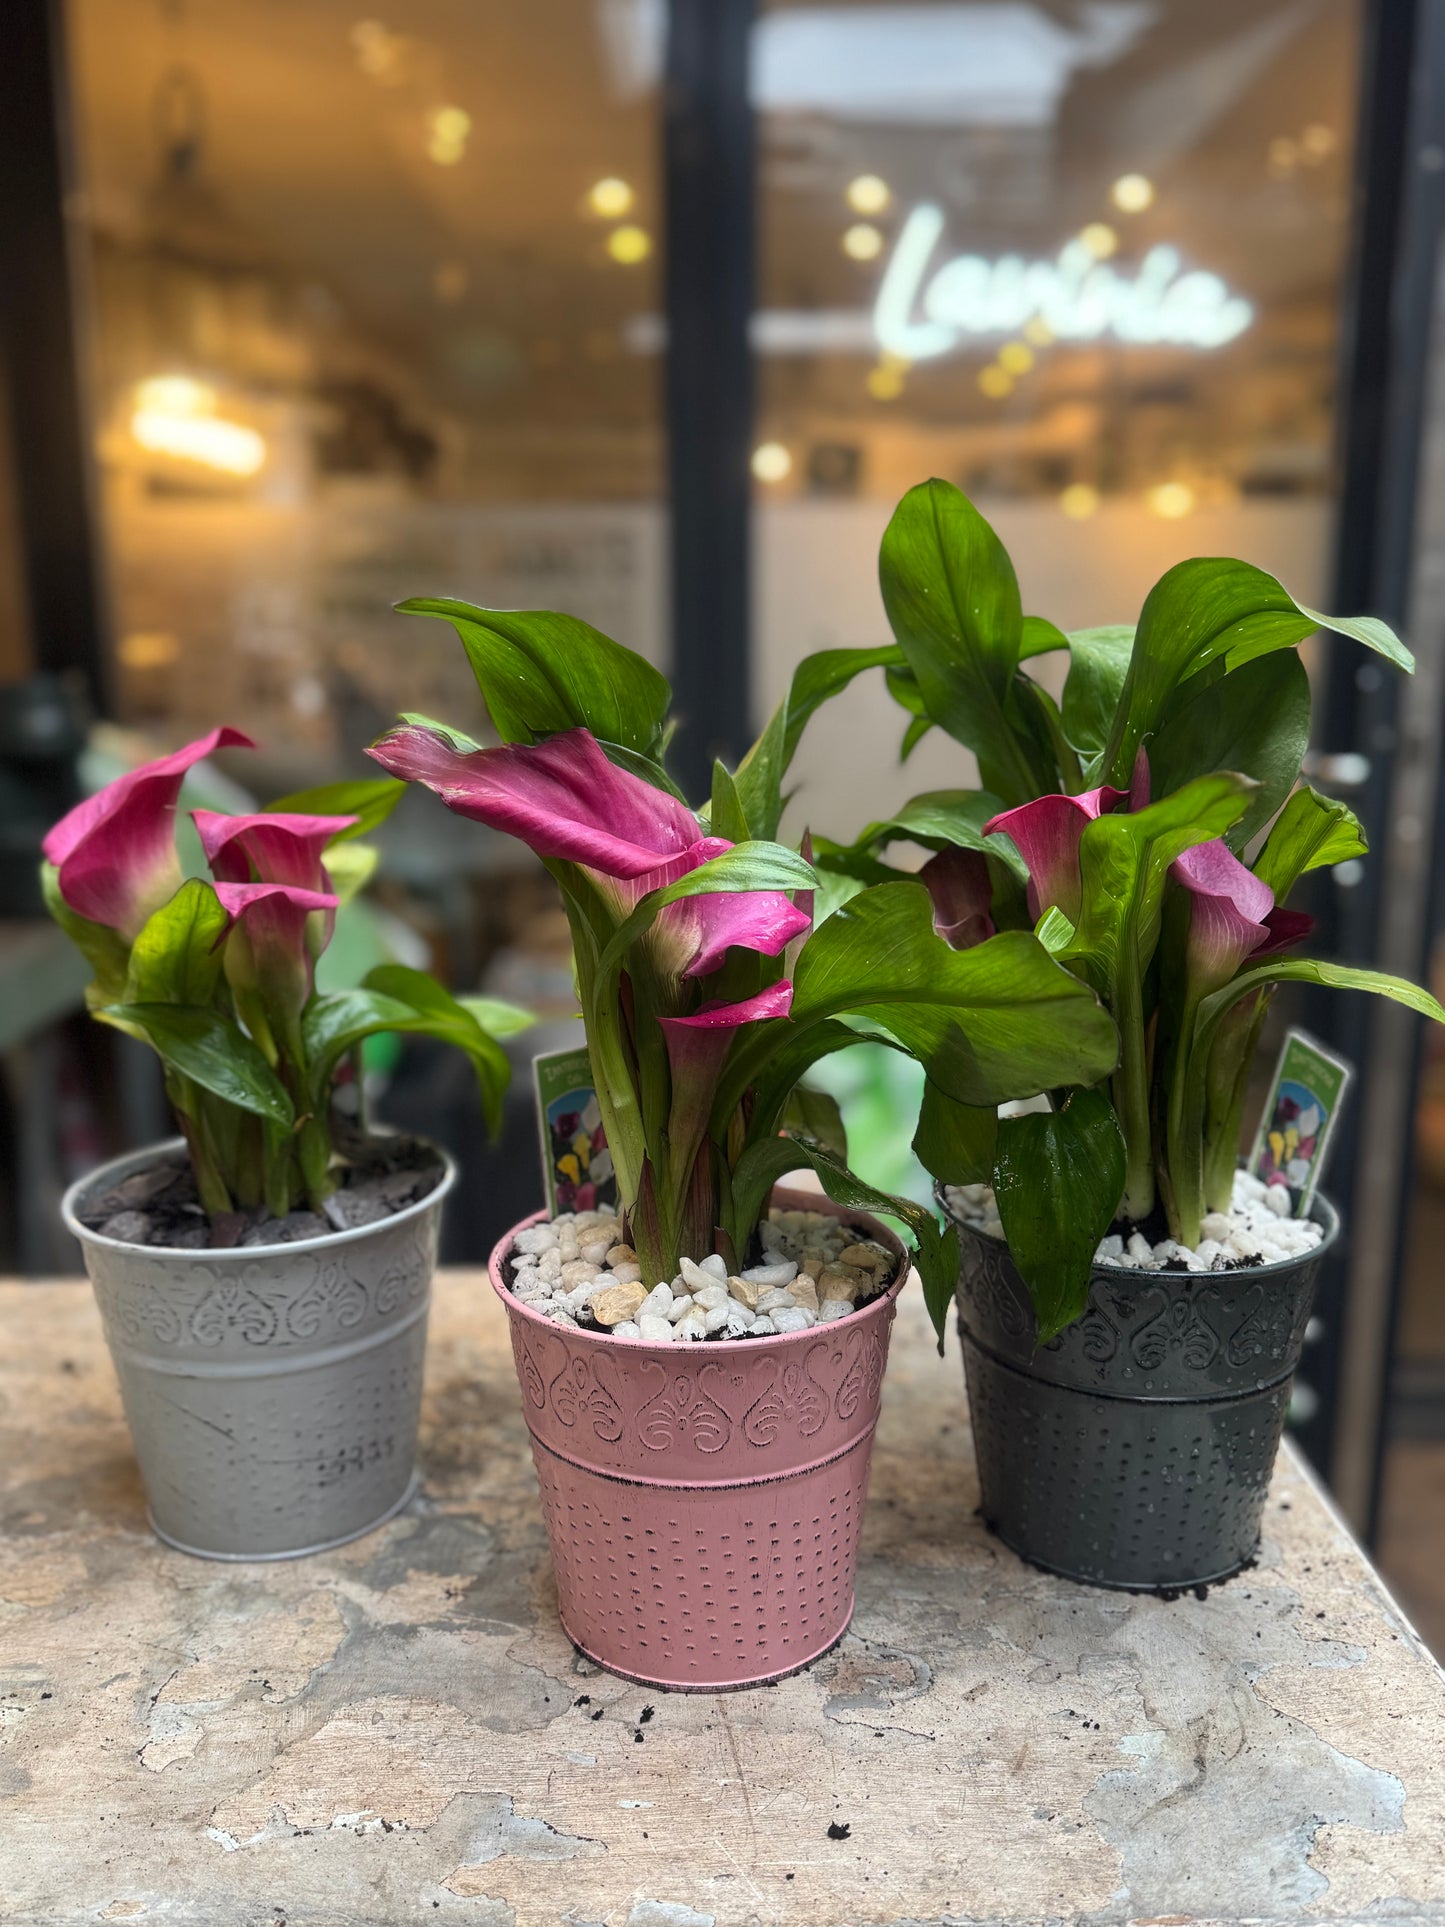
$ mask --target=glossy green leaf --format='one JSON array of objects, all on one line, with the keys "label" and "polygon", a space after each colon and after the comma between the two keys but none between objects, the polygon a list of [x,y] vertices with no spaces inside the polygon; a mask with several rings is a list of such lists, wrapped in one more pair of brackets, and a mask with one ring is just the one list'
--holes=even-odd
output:
[{"label": "glossy green leaf", "polygon": [[503,999],[480,995],[467,995],[456,998],[457,1003],[473,1017],[482,1028],[495,1038],[502,1038],[518,1034],[534,1026],[538,1020],[536,1014],[530,1009]]},{"label": "glossy green leaf", "polygon": [[1345,804],[1305,786],[1293,793],[1273,826],[1254,865],[1254,871],[1273,891],[1277,902],[1283,903],[1301,874],[1367,855],[1368,843],[1358,819]]},{"label": "glossy green leaf", "polygon": [[984,1183],[992,1180],[998,1120],[996,1107],[965,1105],[953,1099],[930,1079],[926,1079],[913,1150],[930,1174],[949,1185]]},{"label": "glossy green leaf", "polygon": [[1197,779],[1175,793],[1137,812],[1104,814],[1085,825],[1079,848],[1082,888],[1080,916],[1068,959],[1086,966],[1096,987],[1115,986],[1126,971],[1141,979],[1148,968],[1158,942],[1163,894],[1169,866],[1184,850],[1224,835],[1249,807],[1254,787],[1245,779],[1223,772]]},{"label": "glossy green leaf", "polygon": [[1167,705],[1158,731],[1147,746],[1154,798],[1166,797],[1195,779],[1221,770],[1239,772],[1259,785],[1244,813],[1226,833],[1226,841],[1237,854],[1278,810],[1297,781],[1310,730],[1310,688],[1308,676],[1296,653],[1288,651],[1260,657],[1214,681],[1199,676],[1182,685]]},{"label": "glossy green leaf", "polygon": [[1172,694],[1179,685],[1221,659],[1231,671],[1264,654],[1295,646],[1316,630],[1327,629],[1361,642],[1401,669],[1413,671],[1413,657],[1385,623],[1375,617],[1331,618],[1296,602],[1273,576],[1245,562],[1222,558],[1195,558],[1172,567],[1149,593],[1141,613],[1131,665],[1105,755],[1105,780],[1127,788],[1137,746],[1157,729]]},{"label": "glossy green leaf", "polygon": [[1057,1111],[999,1119],[993,1186],[1010,1253],[1031,1294],[1036,1314],[1039,1344],[1045,1344],[1085,1312],[1094,1252],[1116,1216],[1125,1184],[1125,1147],[1113,1106],[1102,1090],[1074,1090]]},{"label": "glossy green leaf", "polygon": [[787,723],[784,741],[784,769],[790,764],[807,723],[823,703],[840,693],[861,673],[878,666],[894,672],[906,665],[905,653],[897,645],[880,645],[871,648],[833,649],[815,652],[802,660],[794,673],[787,702]]},{"label": "glossy green leaf", "polygon": [[984,836],[983,826],[1004,809],[1000,798],[983,790],[950,790],[921,793],[908,801],[895,816],[870,824],[860,835],[852,849],[860,853],[883,847],[895,840],[911,840],[934,850],[955,847],[975,850],[997,859],[1026,882],[1028,871],[1011,839],[1000,835]]},{"label": "glossy green leaf", "polygon": [[86,1003],[91,1008],[117,1000],[124,995],[130,949],[117,931],[82,917],[67,905],[60,893],[57,868],[46,861],[40,868],[43,895],[49,914],[83,956],[95,974],[86,992]]},{"label": "glossy green leaf", "polygon": [[1033,616],[1023,616],[1020,649],[1020,660],[1065,649],[1069,646],[1069,639],[1058,626],[1044,618]]},{"label": "glossy green leaf", "polygon": [[338,833],[329,847],[333,849],[340,841],[368,835],[389,817],[408,787],[402,779],[386,777],[375,779],[348,779],[295,792],[265,805],[266,812],[316,815],[355,816],[359,819],[354,826]]},{"label": "glossy green leaf", "polygon": [[837,1100],[829,1093],[798,1083],[791,1092],[783,1112],[782,1125],[788,1134],[816,1142],[842,1162],[847,1161],[847,1133]]},{"label": "glossy green leaf", "polygon": [[910,1200],[879,1191],[856,1176],[822,1144],[793,1137],[770,1137],[747,1148],[733,1169],[732,1214],[736,1243],[741,1244],[760,1216],[775,1183],[805,1166],[816,1172],[827,1196],[845,1207],[895,1219],[905,1227],[923,1287],[925,1302],[939,1336],[940,1353],[948,1308],[952,1302],[958,1274],[959,1258],[957,1230],[950,1225],[945,1232],[932,1212]]},{"label": "glossy green leaf", "polygon": [[[960,1102],[994,1104],[1061,1085],[1094,1082],[1112,1071],[1118,1055],[1114,1024],[1085,984],[1053,961],[1031,933],[1006,932],[966,951],[952,951],[933,929],[931,900],[920,883],[881,884],[860,893],[815,930],[795,966],[792,1009],[786,1024],[796,1031],[841,1015],[864,1015],[918,1056],[938,1083]],[[737,1056],[764,1059],[775,1046],[775,1025],[760,1025]]]},{"label": "glossy green leaf", "polygon": [[175,1072],[231,1104],[256,1115],[278,1127],[289,1128],[295,1119],[291,1099],[262,1052],[233,1019],[214,1009],[171,1003],[108,1005],[94,1014],[116,1027],[146,1037],[169,1070]]},{"label": "glossy green leaf", "polygon": [[475,1067],[487,1127],[495,1134],[500,1125],[502,1102],[510,1076],[510,1064],[503,1050],[470,1010],[423,973],[395,963],[374,968],[360,987],[313,997],[303,1019],[303,1043],[318,1086],[329,1081],[342,1055],[366,1037],[387,1032],[431,1036],[463,1050]]},{"label": "glossy green leaf", "polygon": [[495,729],[504,742],[533,743],[576,726],[586,727],[599,739],[660,760],[670,695],[666,678],[646,660],[573,616],[554,612],[489,610],[448,598],[416,598],[397,604],[399,611],[451,620],[460,635]]},{"label": "glossy green leaf", "polygon": [[194,878],[184,883],[172,898],[149,918],[135,939],[131,952],[123,1002],[130,1004],[208,1005],[214,996],[223,966],[223,951],[218,947],[229,920],[211,884]]},{"label": "glossy green leaf", "polygon": [[747,816],[733,776],[721,761],[714,760],[711,796],[706,828],[712,835],[736,843],[749,840],[751,834]]},{"label": "glossy green leaf", "polygon": [[1067,639],[1071,662],[1061,701],[1062,724],[1071,743],[1084,754],[1098,754],[1107,742],[1128,671],[1135,635],[1132,625],[1097,627],[1071,632]]},{"label": "glossy green leaf", "polygon": [[1023,622],[1017,579],[1006,551],[984,518],[957,488],[936,478],[907,492],[886,529],[880,553],[880,584],[890,624],[915,678],[928,717],[976,753],[995,777],[984,778],[1009,804],[1022,802],[1044,787],[1006,707],[1021,651]]}]

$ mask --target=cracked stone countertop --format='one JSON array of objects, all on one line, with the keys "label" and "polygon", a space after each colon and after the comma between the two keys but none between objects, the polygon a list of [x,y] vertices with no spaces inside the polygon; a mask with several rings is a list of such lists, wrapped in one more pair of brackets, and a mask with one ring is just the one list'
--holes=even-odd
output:
[{"label": "cracked stone countertop", "polygon": [[1445,1922],[1445,1679],[1291,1454],[1273,1484],[1260,1564],[1230,1584],[1171,1603],[1082,1588],[1029,1570],[982,1530],[956,1347],[938,1361],[915,1287],[902,1304],[886,1386],[853,1628],[832,1655],[777,1687],[724,1696],[675,1696],[623,1683],[576,1656],[556,1623],[551,1572],[503,1318],[480,1273],[438,1279],[423,1435],[424,1492],[401,1518],[341,1551],[288,1564],[227,1568],[169,1552],[153,1540],[90,1293],[76,1283],[0,1288],[0,1922],[178,1922],[195,1927],[396,1927],[430,1921],[492,1927],[715,1927],[950,1923]]}]

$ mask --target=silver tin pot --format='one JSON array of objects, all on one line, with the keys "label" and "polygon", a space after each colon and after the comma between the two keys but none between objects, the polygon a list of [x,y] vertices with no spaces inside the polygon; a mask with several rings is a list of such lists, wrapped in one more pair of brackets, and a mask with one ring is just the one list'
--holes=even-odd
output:
[{"label": "silver tin pot", "polygon": [[455,1165],[438,1149],[444,1177],[428,1195],[377,1223],[289,1244],[197,1251],[127,1244],[84,1227],[76,1209],[183,1146],[178,1138],[113,1161],[72,1185],[62,1203],[63,1221],[82,1246],[117,1375],[156,1533],[167,1543],[196,1556],[226,1560],[275,1560],[325,1550],[369,1531],[401,1508],[413,1493],[426,1329],[442,1202],[456,1180]]}]

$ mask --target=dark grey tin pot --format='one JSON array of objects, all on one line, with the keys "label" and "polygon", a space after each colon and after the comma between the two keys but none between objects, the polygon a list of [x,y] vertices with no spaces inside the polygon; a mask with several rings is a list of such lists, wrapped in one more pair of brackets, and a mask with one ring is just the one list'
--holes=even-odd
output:
[{"label": "dark grey tin pot", "polygon": [[119,1383],[156,1533],[178,1550],[217,1560],[275,1560],[328,1549],[367,1532],[399,1510],[412,1495],[428,1311],[442,1201],[456,1179],[454,1163],[437,1149],[444,1176],[430,1193],[377,1223],[293,1243],[198,1251],[128,1244],[87,1229],[75,1214],[83,1202],[180,1147],[177,1139],[113,1161],[71,1186],[61,1206],[64,1221],[83,1249]]},{"label": "dark grey tin pot", "polygon": [[1003,1242],[959,1223],[961,1258],[957,1302],[984,1519],[1003,1541],[1035,1565],[1096,1585],[1139,1591],[1174,1589],[1223,1579],[1251,1561],[1258,1548],[1262,1512],[1323,1256],[1339,1233],[1338,1215],[1320,1198],[1311,1213],[1324,1229],[1323,1243],[1301,1259],[1220,1274],[1150,1273],[1096,1266],[1085,1316],[1038,1351],[1032,1303]]}]

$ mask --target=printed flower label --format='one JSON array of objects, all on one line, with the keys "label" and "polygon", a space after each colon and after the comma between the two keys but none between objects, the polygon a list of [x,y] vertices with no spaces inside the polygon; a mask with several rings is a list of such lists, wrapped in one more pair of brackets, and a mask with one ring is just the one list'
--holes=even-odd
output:
[{"label": "printed flower label", "polygon": [[543,1177],[549,1215],[615,1207],[618,1201],[618,1186],[595,1089],[588,1050],[584,1047],[534,1056],[533,1073],[537,1100]]},{"label": "printed flower label", "polygon": [[1289,1193],[1293,1217],[1308,1216],[1354,1067],[1299,1029],[1288,1032],[1248,1164],[1249,1171],[1269,1186],[1282,1185]]}]

